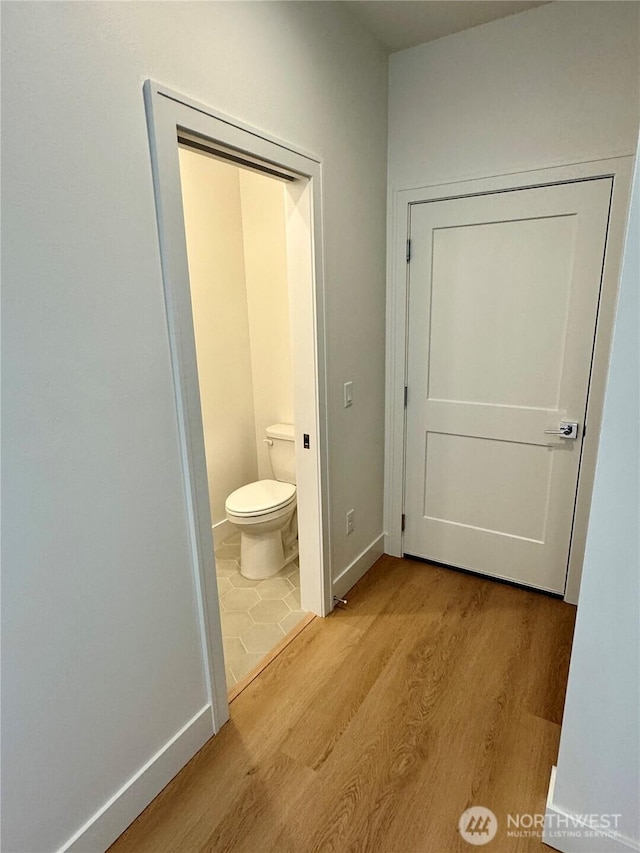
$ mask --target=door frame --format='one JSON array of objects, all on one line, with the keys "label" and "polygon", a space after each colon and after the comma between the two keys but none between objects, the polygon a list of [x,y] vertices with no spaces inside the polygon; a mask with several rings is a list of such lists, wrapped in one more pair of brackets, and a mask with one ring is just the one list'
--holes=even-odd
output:
[{"label": "door frame", "polygon": [[[149,79],[144,85],[164,293],[181,449],[187,520],[190,533],[193,578],[201,639],[206,686],[216,733],[229,717],[201,410],[178,154],[178,130],[300,177],[286,185],[287,255],[291,314],[297,485],[305,500],[298,511],[301,570],[302,607],[324,617],[332,608],[329,526],[329,496],[326,379],[325,294],[323,264],[322,198],[322,160]],[[303,450],[302,433],[309,434],[311,448]]]},{"label": "door frame", "polygon": [[613,178],[613,185],[587,404],[586,426],[580,465],[564,600],[577,605],[581,578],[612,337],[633,170],[634,157],[630,156],[569,164],[523,172],[436,184],[393,192],[389,205],[389,241],[386,344],[387,350],[386,380],[385,517],[385,552],[394,556],[403,556],[402,516],[404,507],[406,420],[404,398],[408,357],[407,323],[409,266],[406,258],[411,204],[581,181],[598,178]]}]

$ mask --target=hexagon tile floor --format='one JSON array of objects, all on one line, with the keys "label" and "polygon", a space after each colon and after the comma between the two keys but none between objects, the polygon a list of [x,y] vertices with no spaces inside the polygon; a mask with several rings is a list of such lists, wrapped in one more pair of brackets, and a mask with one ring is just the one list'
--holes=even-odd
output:
[{"label": "hexagon tile floor", "polygon": [[300,592],[299,569],[297,562],[290,564],[275,576],[261,581],[246,579],[240,573],[239,565],[240,549],[238,534],[216,549],[216,563],[225,663],[228,689],[232,688],[257,666],[272,649],[308,614],[300,608]]}]

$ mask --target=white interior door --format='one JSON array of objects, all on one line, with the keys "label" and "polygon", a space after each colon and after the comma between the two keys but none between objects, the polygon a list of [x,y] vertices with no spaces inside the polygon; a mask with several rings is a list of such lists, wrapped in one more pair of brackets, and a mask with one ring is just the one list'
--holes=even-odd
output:
[{"label": "white interior door", "polygon": [[[411,205],[409,282],[404,553],[561,593],[565,585],[612,183],[608,178]],[[545,430],[558,430],[563,422],[577,422],[576,437],[547,434]]]}]

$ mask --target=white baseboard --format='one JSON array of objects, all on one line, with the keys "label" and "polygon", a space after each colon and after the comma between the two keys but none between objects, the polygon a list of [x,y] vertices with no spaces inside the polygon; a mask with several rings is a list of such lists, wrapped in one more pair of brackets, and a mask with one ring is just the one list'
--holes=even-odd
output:
[{"label": "white baseboard", "polygon": [[570,813],[556,805],[554,801],[556,770],[555,765],[552,769],[549,790],[547,799],[543,840],[545,844],[563,853],[627,853],[640,851],[640,843],[614,832],[600,832],[596,834],[592,828],[581,820],[581,815]]},{"label": "white baseboard", "polygon": [[212,525],[212,531],[214,542],[214,550],[217,550],[224,542],[232,537],[236,531],[232,523],[226,519],[223,520]]},{"label": "white baseboard", "polygon": [[379,535],[338,577],[332,581],[333,596],[341,597],[358,582],[371,566],[381,557],[384,552],[384,534]]},{"label": "white baseboard", "polygon": [[207,705],[202,709],[155,755],[61,847],[58,853],[73,851],[77,853],[103,853],[171,780],[214,733],[211,706]]}]

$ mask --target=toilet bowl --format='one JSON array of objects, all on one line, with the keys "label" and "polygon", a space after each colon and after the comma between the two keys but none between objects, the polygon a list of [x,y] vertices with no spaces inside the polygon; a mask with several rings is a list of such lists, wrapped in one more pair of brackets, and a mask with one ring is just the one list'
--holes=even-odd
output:
[{"label": "toilet bowl", "polygon": [[297,557],[297,498],[295,480],[295,451],[293,425],[277,424],[266,429],[273,472],[278,479],[265,479],[244,485],[230,494],[225,503],[227,519],[239,530],[241,538],[240,572],[243,576],[250,579],[264,579],[272,576]]}]

